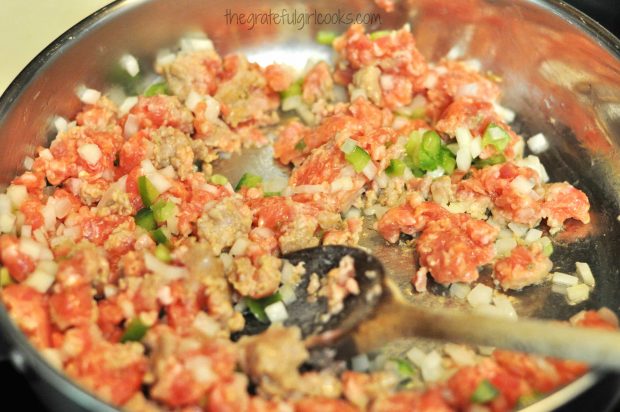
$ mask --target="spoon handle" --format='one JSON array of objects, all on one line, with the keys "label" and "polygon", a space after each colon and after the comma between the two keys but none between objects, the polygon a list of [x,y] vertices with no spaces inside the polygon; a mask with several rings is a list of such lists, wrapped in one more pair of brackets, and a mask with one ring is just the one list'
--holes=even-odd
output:
[{"label": "spoon handle", "polygon": [[522,320],[514,321],[459,312],[452,310],[423,308],[392,298],[382,303],[375,316],[360,324],[350,337],[357,353],[365,353],[379,348],[384,344],[397,338],[414,337],[434,339],[500,348],[586,362],[592,366],[620,371],[620,333],[616,332],[570,326],[556,322],[540,320]]}]

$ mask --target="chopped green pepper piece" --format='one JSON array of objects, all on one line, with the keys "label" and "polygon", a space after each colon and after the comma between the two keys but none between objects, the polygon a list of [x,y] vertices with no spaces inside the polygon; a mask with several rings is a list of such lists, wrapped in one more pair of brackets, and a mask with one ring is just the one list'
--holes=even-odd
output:
[{"label": "chopped green pepper piece", "polygon": [[302,139],[298,141],[295,146],[294,145],[295,150],[299,151],[303,151],[307,146],[304,140]]},{"label": "chopped green pepper piece", "polygon": [[441,148],[441,139],[437,133],[433,131],[427,131],[423,136],[418,155],[419,163],[419,168],[426,171],[431,171],[436,169],[438,165],[439,156]]},{"label": "chopped green pepper piece", "polygon": [[155,249],[155,257],[159,259],[161,261],[167,263],[171,261],[172,260],[170,252],[168,248],[163,244],[158,244]]},{"label": "chopped green pepper piece", "polygon": [[487,166],[490,166],[502,163],[503,163],[507,160],[503,154],[497,154],[485,159],[479,159],[479,158],[474,161],[474,166],[478,168],[483,168]]},{"label": "chopped green pepper piece", "polygon": [[149,231],[153,230],[157,228],[157,224],[154,217],[153,211],[149,208],[144,208],[139,210],[134,218],[136,225],[137,225]]},{"label": "chopped green pepper piece", "polygon": [[281,99],[285,99],[289,97],[300,95],[302,94],[302,89],[303,79],[299,79],[291,84],[288,88],[281,92],[280,95]]},{"label": "chopped green pepper piece", "polygon": [[424,172],[419,169],[413,161],[411,157],[408,155],[406,155],[403,160],[406,165],[412,172],[416,177],[420,177],[424,176]]},{"label": "chopped green pepper piece", "polygon": [[319,44],[328,45],[332,45],[333,41],[337,38],[338,35],[334,32],[328,31],[318,31],[316,36],[316,40]]},{"label": "chopped green pepper piece", "polygon": [[144,91],[144,96],[149,97],[151,97],[157,95],[169,95],[170,93],[167,83],[163,81],[152,84]]},{"label": "chopped green pepper piece", "polygon": [[219,174],[213,174],[210,179],[211,183],[219,185],[225,185],[228,183],[228,179],[224,176]]},{"label": "chopped green pepper piece", "polygon": [[445,147],[442,147],[440,153],[439,160],[439,164],[444,170],[447,175],[449,175],[453,173],[455,169],[456,165],[456,161],[455,157],[450,150]]},{"label": "chopped green pepper piece", "polygon": [[389,166],[387,167],[385,171],[387,175],[392,176],[402,176],[406,167],[407,167],[404,161],[402,160],[396,159],[392,159],[390,162]]},{"label": "chopped green pepper piece", "polygon": [[493,145],[496,149],[498,153],[502,153],[508,144],[510,140],[510,135],[501,127],[494,123],[490,123],[487,127],[483,135],[482,142],[483,147],[489,145]]},{"label": "chopped green pepper piece", "polygon": [[7,268],[3,266],[0,270],[0,287],[4,287],[9,285],[13,283],[13,281]]},{"label": "chopped green pepper piece", "polygon": [[280,196],[281,194],[281,192],[266,192],[262,195],[265,197],[271,197]]},{"label": "chopped green pepper piece", "polygon": [[378,30],[380,31],[376,31],[369,34],[369,39],[374,41],[382,37],[384,37],[389,35],[393,32],[390,30]]},{"label": "chopped green pepper piece", "polygon": [[130,341],[140,341],[145,335],[148,330],[148,326],[147,326],[138,318],[133,318],[127,325],[123,334],[120,339],[120,342],[123,343]]},{"label": "chopped green pepper piece", "polygon": [[151,207],[155,221],[158,223],[164,222],[174,214],[175,210],[175,206],[174,202],[161,200],[152,205]]},{"label": "chopped green pepper piece", "polygon": [[146,176],[140,176],[138,179],[138,190],[144,205],[147,207],[151,206],[159,195],[158,191]]},{"label": "chopped green pepper piece", "polygon": [[541,243],[542,247],[542,251],[544,255],[548,257],[552,254],[554,249],[550,239],[547,236],[543,237],[538,241]]},{"label": "chopped green pepper piece", "polygon": [[409,361],[405,359],[394,358],[390,360],[396,364],[396,369],[399,375],[404,378],[410,377],[414,375],[415,371],[413,365]]},{"label": "chopped green pepper piece", "polygon": [[265,323],[269,323],[269,320],[264,310],[268,306],[274,303],[283,300],[279,292],[273,293],[273,295],[258,299],[253,299],[248,297],[244,297],[244,301],[250,311],[260,322]]},{"label": "chopped green pepper piece", "polygon": [[471,402],[479,404],[483,404],[488,402],[496,398],[499,394],[499,392],[495,386],[485,379],[479,383],[476,389],[471,397]]},{"label": "chopped green pepper piece", "polygon": [[235,192],[245,187],[246,188],[252,188],[257,186],[262,183],[262,177],[249,173],[245,173],[241,178],[237,184],[235,188]]},{"label": "chopped green pepper piece", "polygon": [[157,228],[151,232],[153,239],[159,244],[169,245],[169,240],[166,232],[161,228]]},{"label": "chopped green pepper piece", "polygon": [[361,172],[366,166],[371,159],[369,154],[362,147],[357,146],[349,153],[345,154],[345,158],[347,162],[351,164],[356,172]]}]

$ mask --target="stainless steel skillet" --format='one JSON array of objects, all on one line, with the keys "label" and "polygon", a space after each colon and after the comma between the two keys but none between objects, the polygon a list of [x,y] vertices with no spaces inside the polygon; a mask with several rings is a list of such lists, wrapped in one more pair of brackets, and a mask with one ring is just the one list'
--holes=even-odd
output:
[{"label": "stainless steel skillet", "polygon": [[[521,131],[525,136],[541,131],[550,139],[553,148],[542,156],[553,180],[567,180],[586,192],[593,203],[593,222],[587,235],[578,242],[557,246],[554,260],[556,269],[568,271],[575,260],[588,261],[597,275],[598,285],[592,298],[583,305],[570,307],[547,287],[531,288],[516,294],[518,312],[523,316],[565,319],[583,308],[607,306],[618,313],[620,300],[620,271],[615,259],[620,246],[619,208],[620,80],[620,43],[598,25],[560,2],[487,0],[420,0],[398,4],[395,14],[381,13],[383,27],[396,27],[410,21],[422,52],[433,61],[453,50],[467,58],[478,58],[484,67],[504,76],[504,104],[518,112]],[[299,11],[377,11],[373,3],[360,1],[263,2],[260,7],[250,1],[155,0],[151,1],[129,0],[115,3],[96,13],[72,29],[43,51],[17,78],[0,100],[1,183],[6,184],[21,168],[22,160],[51,135],[51,119],[56,113],[71,118],[80,107],[74,92],[79,83],[105,90],[113,63],[126,51],[141,57],[144,69],[150,66],[157,49],[172,46],[181,35],[195,29],[207,32],[222,52],[244,50],[263,62],[283,59],[290,63],[304,60],[309,55],[324,55],[326,50],[312,44],[313,35],[319,27],[307,23],[300,31],[296,25],[256,25],[253,30],[226,22],[225,13],[228,8],[237,13],[296,7]],[[0,325],[6,353],[24,370],[54,408],[60,410],[110,410],[109,406],[82,391],[44,362],[15,328],[0,304]],[[574,397],[598,379],[597,375],[589,374],[534,406],[543,410],[551,409]],[[401,268],[391,273],[405,286],[413,265],[413,257],[407,253],[387,255],[378,243],[374,251],[390,267]],[[456,305],[445,299],[445,290],[437,287],[428,296],[410,295],[412,301],[425,305]],[[319,28],[343,31],[344,25],[333,24]]]}]

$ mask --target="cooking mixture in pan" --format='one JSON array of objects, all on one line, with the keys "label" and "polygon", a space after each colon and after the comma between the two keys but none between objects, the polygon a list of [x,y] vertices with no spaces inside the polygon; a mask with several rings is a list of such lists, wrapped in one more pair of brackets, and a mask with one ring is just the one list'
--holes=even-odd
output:
[{"label": "cooking mixture in pan", "polygon": [[[352,259],[346,257],[323,278],[279,258],[284,253],[322,244],[357,245],[365,220],[389,243],[405,245],[419,264],[409,288],[425,294],[428,282],[445,286],[452,297],[468,301],[473,310],[494,316],[517,317],[507,292],[550,280],[570,305],[585,300],[596,281],[586,262],[577,262],[574,273],[553,273],[553,237],[568,224],[588,225],[590,205],[585,193],[565,182],[550,182],[536,154],[547,149],[546,137],[540,134],[525,140],[509,126],[515,114],[499,105],[502,75],[486,72],[473,61],[426,61],[417,50],[409,28],[367,33],[359,25],[340,36],[321,31],[316,40],[335,49],[335,64],[315,60],[300,74],[280,63],[261,68],[238,53],[221,57],[206,38],[183,38],[179,49],[160,53],[155,68],[161,77],[140,93],[117,104],[94,89],[80,90],[83,107],[72,121],[56,118],[58,133],[49,148],[41,147],[0,198],[1,296],[14,320],[49,362],[103,399],[131,411],[183,410],[234,411],[465,410],[507,410],[524,406],[586,372],[584,364],[505,351],[448,344],[429,352],[414,346],[401,356],[363,355],[318,371],[305,365],[309,356],[297,327],[283,326],[299,280],[307,278],[310,299],[326,299],[331,314],[341,311],[347,296],[359,293]],[[217,161],[252,147],[272,147],[274,160],[289,168],[290,178],[266,178],[248,172],[237,182],[217,173]],[[618,321],[610,310],[581,312],[570,320],[575,325],[615,329]],[[271,325],[264,333],[234,340],[250,316]],[[130,76],[136,76],[140,65],[128,54],[120,62]],[[476,283],[484,266],[496,289]]]}]

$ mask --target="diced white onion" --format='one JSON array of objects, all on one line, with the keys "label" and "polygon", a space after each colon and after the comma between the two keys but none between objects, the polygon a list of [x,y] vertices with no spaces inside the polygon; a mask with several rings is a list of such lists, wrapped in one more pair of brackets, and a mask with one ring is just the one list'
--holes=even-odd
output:
[{"label": "diced white onion", "polygon": [[515,112],[507,108],[496,103],[493,103],[494,108],[496,113],[507,123],[512,123],[514,120],[516,116]]},{"label": "diced white onion", "polygon": [[358,145],[359,144],[355,141],[349,138],[347,138],[340,147],[341,151],[346,154],[348,154],[352,152]]},{"label": "diced white onion", "polygon": [[283,99],[281,103],[281,107],[283,111],[287,111],[296,110],[296,109],[304,104],[302,100],[300,95],[293,95],[295,96],[290,96]]},{"label": "diced white onion", "polygon": [[344,213],[345,219],[354,218],[359,218],[361,215],[361,210],[354,207],[352,207],[347,211]]},{"label": "diced white onion", "polygon": [[578,284],[579,283],[579,279],[575,276],[574,276],[559,272],[556,272],[552,274],[552,283],[554,284],[566,286],[573,286]]},{"label": "diced white onion", "polygon": [[154,172],[146,174],[147,179],[150,181],[157,191],[161,194],[165,192],[173,186],[168,179],[164,176],[158,172]]},{"label": "diced white onion", "polygon": [[5,193],[1,193],[0,196],[0,214],[3,214],[12,212],[11,201],[10,197]]},{"label": "diced white onion", "polygon": [[361,372],[365,372],[369,370],[370,368],[370,362],[368,356],[365,354],[361,354],[351,358],[351,366],[354,371]]},{"label": "diced white onion", "polygon": [[274,232],[270,229],[267,227],[261,226],[263,227],[258,227],[254,229],[253,230],[252,232],[259,237],[266,239],[272,238],[274,236]]},{"label": "diced white onion", "polygon": [[218,191],[218,189],[217,187],[210,184],[204,184],[200,187],[203,189],[208,192],[212,194],[217,195]]},{"label": "diced white onion", "polygon": [[122,116],[126,114],[136,105],[138,101],[138,97],[136,96],[128,96],[130,97],[126,97],[119,107],[119,112]]},{"label": "diced white onion", "polygon": [[21,205],[27,198],[28,194],[26,186],[22,185],[17,185],[11,184],[13,185],[8,186],[6,193],[11,201],[13,208],[18,209]]},{"label": "diced white onion", "polygon": [[441,377],[443,373],[442,362],[442,356],[436,351],[434,350],[426,355],[420,367],[423,379],[427,382],[433,382],[438,381]]},{"label": "diced white onion", "polygon": [[145,159],[140,164],[142,172],[145,174],[156,172],[156,170],[154,166],[150,160],[149,159]]},{"label": "diced white onion", "polygon": [[337,179],[332,182],[330,186],[332,192],[338,192],[342,190],[349,190],[353,189],[353,181],[349,176],[345,176]]},{"label": "diced white onion", "polygon": [[326,187],[322,184],[318,184],[314,185],[301,185],[293,187],[293,192],[297,194],[309,194],[322,193],[326,192]]},{"label": "diced white onion", "polygon": [[152,272],[162,277],[167,280],[171,281],[187,277],[188,273],[187,269],[183,267],[179,267],[171,265],[166,264],[157,258],[153,255],[149,253],[144,254],[145,267]]},{"label": "diced white onion", "polygon": [[163,49],[158,52],[156,56],[156,66],[160,66],[161,67],[169,65],[175,61],[176,57],[176,55],[168,50],[167,49]]},{"label": "diced white onion", "polygon": [[173,166],[171,165],[170,165],[157,171],[162,175],[170,179],[175,179],[176,177],[176,173]]},{"label": "diced white onion", "polygon": [[508,319],[515,320],[518,318],[516,311],[514,307],[507,296],[501,295],[493,297],[493,302],[498,311],[498,314]]},{"label": "diced white onion", "polygon": [[287,187],[288,183],[288,179],[285,177],[273,177],[275,178],[266,179],[263,183],[262,187],[264,192],[270,193],[274,193],[281,192]]},{"label": "diced white onion", "polygon": [[416,347],[412,347],[406,354],[407,358],[415,365],[419,368],[420,368],[424,361],[425,356],[426,358],[426,353],[424,352],[420,349]]},{"label": "diced white onion", "polygon": [[23,165],[24,168],[29,171],[32,170],[33,164],[34,166],[34,160],[32,157],[28,156],[24,158]]},{"label": "diced white onion", "polygon": [[576,284],[578,285],[571,286],[566,289],[566,295],[569,303],[573,304],[577,304],[582,302],[588,299],[590,290],[588,286],[584,284]]},{"label": "diced white onion", "polygon": [[232,256],[239,256],[243,255],[246,251],[250,243],[249,239],[245,238],[238,238],[234,243],[231,248],[229,252]]},{"label": "diced white onion", "polygon": [[221,328],[219,323],[214,319],[201,310],[196,316],[193,321],[192,325],[196,330],[209,337],[214,337],[220,332]]},{"label": "diced white onion", "polygon": [[475,307],[484,304],[490,304],[492,300],[493,294],[493,289],[485,285],[481,284],[477,284],[471,291],[467,296],[467,300],[471,306]]},{"label": "diced white onion", "polygon": [[288,305],[295,301],[297,297],[295,293],[295,289],[289,284],[284,284],[279,288],[279,292],[281,296],[284,303]]},{"label": "diced white onion", "polygon": [[185,101],[184,103],[187,108],[193,111],[199,103],[203,100],[201,96],[196,92],[192,89],[187,96]]},{"label": "diced white onion", "polygon": [[77,150],[80,157],[92,166],[96,164],[102,158],[102,153],[98,145],[91,143],[87,143],[89,144],[84,144],[80,146]]},{"label": "diced white onion", "polygon": [[365,167],[363,168],[362,172],[369,180],[373,180],[377,173],[377,168],[373,161],[369,160]]},{"label": "diced white onion", "polygon": [[377,204],[375,205],[374,206],[374,214],[379,220],[389,209],[388,207]]},{"label": "diced white onion", "polygon": [[219,102],[214,98],[210,96],[205,96],[206,107],[205,112],[205,118],[211,122],[215,122],[218,120],[221,108]]},{"label": "diced white onion", "polygon": [[512,238],[506,238],[498,239],[495,243],[495,250],[497,255],[506,255],[510,253],[517,245],[517,243],[515,239],[511,237]]},{"label": "diced white onion", "polygon": [[127,139],[129,138],[139,131],[140,121],[139,117],[133,114],[129,114],[125,122],[123,130],[123,136]]},{"label": "diced white onion", "polygon": [[476,356],[473,350],[466,346],[452,343],[448,343],[444,345],[444,351],[457,365],[462,366],[468,366],[475,365],[476,361]]},{"label": "diced white onion", "polygon": [[[48,202],[42,209],[41,212],[43,216],[44,220],[44,225],[47,230],[52,230],[55,228],[56,220],[56,215],[55,211],[54,202]],[[54,198],[49,198],[52,199]]]},{"label": "diced white onion", "polygon": [[59,133],[63,132],[67,130],[68,123],[66,119],[64,117],[60,116],[56,116],[54,119],[54,126],[57,132]]},{"label": "diced white onion", "polygon": [[576,271],[579,276],[585,284],[591,287],[595,287],[595,279],[592,272],[590,267],[587,263],[581,262],[576,262]]},{"label": "diced white onion", "polygon": [[[32,232],[33,238],[37,241],[43,245],[47,246],[48,243],[46,235],[43,228],[40,227]],[[44,248],[43,247],[41,255],[40,253],[40,258],[47,258],[52,259],[47,252],[48,249]]]},{"label": "diced white onion", "polygon": [[132,77],[135,77],[140,71],[138,60],[134,56],[130,54],[125,54],[120,58],[119,63],[124,70]]},{"label": "diced white onion", "polygon": [[540,178],[543,183],[549,181],[549,177],[544,166],[540,161],[539,157],[532,155],[530,155],[524,158],[516,160],[515,162],[518,166],[525,167],[529,167],[537,172]]},{"label": "diced white onion", "polygon": [[508,226],[513,233],[517,236],[519,237],[523,237],[528,231],[528,227],[525,225],[512,222],[511,221],[508,225]]},{"label": "diced white onion", "polygon": [[452,284],[449,289],[450,296],[452,296],[461,299],[466,299],[466,298],[471,291],[471,287],[468,284],[464,283],[458,283],[458,282]]},{"label": "diced white onion", "polygon": [[527,234],[526,234],[524,239],[526,243],[531,243],[541,238],[543,232],[540,230],[533,228],[529,230],[528,230]]},{"label": "diced white onion", "polygon": [[444,169],[441,167],[439,166],[434,170],[426,173],[426,176],[435,179],[433,178],[437,178],[443,176],[445,173]]},{"label": "diced white onion", "polygon": [[367,99],[368,98],[365,90],[361,88],[350,88],[349,91],[350,97],[350,101],[352,102],[359,98]]},{"label": "diced white onion", "polygon": [[36,270],[23,282],[27,285],[41,293],[46,293],[54,282],[55,278],[54,276],[41,270],[34,269]]},{"label": "diced white onion", "polygon": [[396,130],[400,129],[408,125],[410,120],[406,117],[402,116],[395,116],[393,121],[392,124],[392,128]]},{"label": "diced white onion", "polygon": [[383,189],[387,187],[389,183],[389,178],[385,172],[383,171],[377,175],[376,182],[379,187],[379,188]]},{"label": "diced white onion", "polygon": [[282,322],[288,318],[288,313],[284,304],[282,301],[278,301],[271,304],[265,307],[264,311],[267,316],[272,323]]},{"label": "diced white onion", "polygon": [[88,88],[84,88],[79,94],[79,98],[83,103],[88,104],[94,104],[98,101],[101,96],[101,92],[97,90]]},{"label": "diced white onion", "polygon": [[457,168],[462,171],[468,171],[471,165],[471,154],[469,150],[469,148],[462,148],[460,147],[456,155],[456,160]]},{"label": "diced white onion", "polygon": [[19,248],[20,252],[25,254],[34,260],[38,260],[40,256],[41,252],[42,246],[41,244],[29,238],[20,238]]},{"label": "diced white onion", "polygon": [[475,97],[478,93],[479,87],[477,83],[468,83],[470,84],[466,84],[459,87],[456,94],[460,97],[468,97],[472,96]]},{"label": "diced white onion", "polygon": [[[14,229],[15,228],[16,216],[14,215],[10,212],[7,212],[0,214],[0,232],[3,233],[11,233]],[[22,226],[22,230],[23,228],[25,226]]]},{"label": "diced white onion", "polygon": [[510,184],[511,188],[520,194],[524,195],[529,194],[536,184],[525,177],[520,175],[514,178]]},{"label": "diced white onion", "polygon": [[213,50],[214,48],[213,44],[211,40],[207,38],[194,38],[190,37],[188,38],[184,38],[180,39],[179,44],[182,51],[189,52],[194,51]]},{"label": "diced white onion", "polygon": [[476,136],[476,137],[472,139],[470,146],[470,154],[473,160],[474,159],[475,159],[481,154],[482,150],[482,140],[480,136]]},{"label": "diced white onion", "polygon": [[547,139],[544,134],[538,133],[527,140],[527,145],[531,152],[535,154],[539,154],[545,151],[549,148],[549,144]]}]

